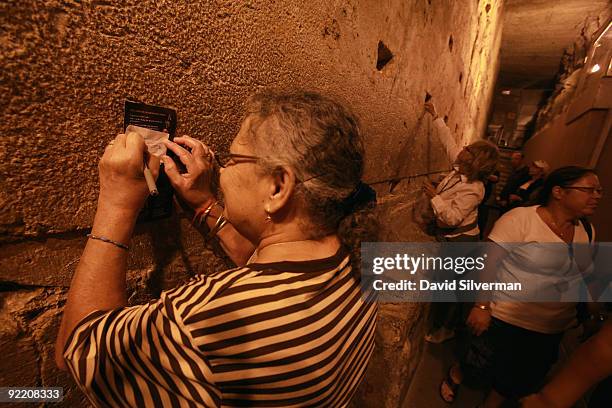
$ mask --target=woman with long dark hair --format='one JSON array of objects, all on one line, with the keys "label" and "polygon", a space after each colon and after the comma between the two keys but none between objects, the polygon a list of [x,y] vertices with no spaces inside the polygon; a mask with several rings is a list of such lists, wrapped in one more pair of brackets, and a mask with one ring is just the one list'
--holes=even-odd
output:
[{"label": "woman with long dark hair", "polygon": [[[503,215],[495,224],[488,239],[496,244],[487,250],[487,267],[494,271],[499,281],[525,283],[519,299],[514,292],[496,291],[491,302],[475,303],[466,322],[478,338],[474,338],[470,353],[450,369],[448,377],[441,385],[441,396],[448,401],[453,401],[459,383],[466,377],[482,376],[490,378],[492,388],[484,403],[483,407],[498,407],[508,400],[517,400],[538,390],[551,366],[557,359],[558,347],[564,331],[576,323],[576,301],[556,302],[544,298],[542,302],[525,301],[534,299],[533,288],[541,289],[542,281],[551,294],[555,289],[560,297],[567,288],[566,271],[576,271],[582,268],[572,249],[578,244],[587,245],[594,240],[594,228],[584,218],[593,214],[602,195],[602,189],[597,175],[593,170],[569,165],[553,171],[544,182],[537,205],[516,208]],[[479,367],[472,367],[472,361],[487,361]]]}]

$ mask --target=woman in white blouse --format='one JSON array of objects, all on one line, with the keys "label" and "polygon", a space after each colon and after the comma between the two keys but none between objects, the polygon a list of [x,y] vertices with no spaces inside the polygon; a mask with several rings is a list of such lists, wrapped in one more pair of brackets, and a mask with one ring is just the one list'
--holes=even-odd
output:
[{"label": "woman in white blouse", "polygon": [[478,141],[462,148],[457,145],[443,119],[438,116],[433,102],[426,102],[425,107],[426,111],[432,115],[436,135],[444,146],[449,158],[453,163],[453,170],[435,187],[431,182],[424,183],[424,191],[431,199],[431,203],[437,222],[436,238],[443,242],[473,242],[479,240],[478,215],[478,206],[484,197],[485,189],[483,183],[495,169],[499,156],[498,149],[491,143],[484,141]]},{"label": "woman in white blouse", "polygon": [[[565,302],[554,301],[550,293],[556,289],[559,295],[571,289],[566,277],[587,271],[591,268],[590,253],[583,252],[595,238],[593,226],[583,217],[591,216],[596,210],[603,191],[597,175],[593,170],[570,165],[553,171],[544,182],[539,199],[540,205],[516,208],[503,215],[496,223],[488,239],[498,245],[489,246],[487,262],[499,281],[521,282],[525,288],[518,294],[505,291],[495,291],[491,301],[475,303],[466,322],[476,336],[470,349],[475,358],[465,359],[451,368],[447,378],[441,385],[440,394],[445,401],[450,402],[455,398],[457,387],[463,378],[486,377],[492,387],[482,407],[501,407],[509,401],[515,401],[538,390],[550,368],[557,359],[558,348],[564,331],[576,323],[576,303],[567,298]],[[479,367],[474,367],[467,360],[478,361]],[[540,290],[545,282],[550,290]]]},{"label": "woman in white blouse", "polygon": [[[484,181],[492,174],[496,167],[499,155],[498,149],[492,144],[486,141],[477,141],[467,146],[462,148],[457,145],[443,119],[438,116],[433,102],[427,102],[425,106],[426,111],[432,115],[435,133],[445,148],[449,158],[453,163],[453,169],[436,187],[429,181],[424,183],[424,192],[431,200],[431,204],[436,220],[436,239],[441,242],[475,242],[479,240],[480,230],[478,226],[478,206],[482,202],[485,192]],[[426,340],[433,343],[440,343],[454,337],[454,328],[461,318],[461,310],[453,303],[439,303],[434,303],[431,314],[432,326],[430,333],[426,336]]]}]

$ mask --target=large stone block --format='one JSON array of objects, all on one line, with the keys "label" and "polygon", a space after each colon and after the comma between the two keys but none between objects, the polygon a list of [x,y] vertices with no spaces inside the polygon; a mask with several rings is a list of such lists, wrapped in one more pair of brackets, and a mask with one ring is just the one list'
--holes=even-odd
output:
[{"label": "large stone block", "polygon": [[437,144],[428,142],[431,125],[422,108],[426,94],[431,94],[461,144],[482,134],[493,84],[499,50],[501,2],[389,0],[383,8],[378,2],[353,0],[300,2],[292,0],[204,4],[181,1],[160,5],[152,0],[134,2],[113,1],[82,3],[28,0],[2,5],[4,34],[1,51],[4,78],[0,85],[3,94],[0,148],[0,203],[0,231],[10,237],[37,236],[88,227],[93,214],[98,187],[96,163],[107,141],[122,129],[122,103],[127,97],[175,107],[179,115],[179,132],[199,137],[218,150],[225,150],[239,127],[242,103],[246,96],[263,87],[316,89],[332,94],[349,103],[361,118],[369,157],[366,174],[370,181],[435,171],[448,166]]},{"label": "large stone block", "polygon": [[[178,216],[137,226],[134,238],[131,243],[130,255],[128,261],[128,281],[145,281],[146,285],[167,289],[195,274],[225,269],[231,264],[226,259],[220,258],[206,246],[203,238],[186,219]],[[0,281],[32,286],[68,286],[75,270],[85,245],[85,232],[76,232],[44,239],[28,240],[0,245]]]},{"label": "large stone block", "polygon": [[20,311],[24,309],[30,301],[41,294],[43,290],[22,291],[10,293],[0,293],[0,353],[2,357],[0,361],[0,386],[37,386],[40,380],[39,359],[40,358],[36,342],[30,336],[29,329],[18,316]]},{"label": "large stone block", "polygon": [[425,304],[412,303],[380,304],[376,335],[376,346],[367,370],[365,380],[360,387],[352,402],[352,407],[369,407],[394,408],[400,406],[406,395],[413,375],[422,354],[426,327],[426,313],[428,309]]}]

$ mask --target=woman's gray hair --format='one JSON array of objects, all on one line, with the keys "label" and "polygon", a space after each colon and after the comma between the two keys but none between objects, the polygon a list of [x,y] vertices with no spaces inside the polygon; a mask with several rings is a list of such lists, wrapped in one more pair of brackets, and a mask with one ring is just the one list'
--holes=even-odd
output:
[{"label": "woman's gray hair", "polygon": [[332,99],[313,92],[297,92],[287,93],[265,92],[254,95],[248,100],[246,113],[252,117],[250,129],[253,150],[257,156],[262,158],[262,164],[266,170],[272,172],[281,167],[288,167],[293,170],[299,182],[296,191],[301,194],[314,227],[313,238],[336,232],[348,248],[358,252],[361,239],[375,240],[377,227],[371,212],[373,205],[355,209],[347,205],[347,199],[353,195],[360,184],[364,169],[364,147],[357,118],[345,107]]}]

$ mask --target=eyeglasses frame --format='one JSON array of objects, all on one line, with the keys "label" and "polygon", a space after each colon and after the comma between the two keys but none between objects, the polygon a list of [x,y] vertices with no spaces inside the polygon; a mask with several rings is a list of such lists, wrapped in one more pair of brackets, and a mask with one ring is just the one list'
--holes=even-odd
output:
[{"label": "eyeglasses frame", "polygon": [[576,186],[575,186],[569,186],[565,187],[561,187],[561,188],[566,189],[571,189],[576,190],[593,195],[595,194],[593,193],[597,193],[602,196],[604,192],[603,188],[599,187]]},{"label": "eyeglasses frame", "polygon": [[[227,162],[223,165],[222,161],[228,161],[234,158],[243,160],[243,162],[256,162],[262,159],[262,158],[256,156],[246,155],[231,153],[224,154],[215,154],[215,160],[220,168],[228,168]],[[320,177],[325,174],[318,174],[308,178],[304,180],[297,180],[298,183],[304,183],[313,179]],[[239,164],[239,162],[234,164]]]},{"label": "eyeglasses frame", "polygon": [[[234,159],[242,159],[242,162],[255,162],[261,160],[261,158],[256,156],[246,155],[231,153],[224,154],[215,154],[215,159],[220,168],[227,168],[230,160]],[[225,164],[221,163],[225,161]],[[239,164],[240,162],[234,163]]]}]

